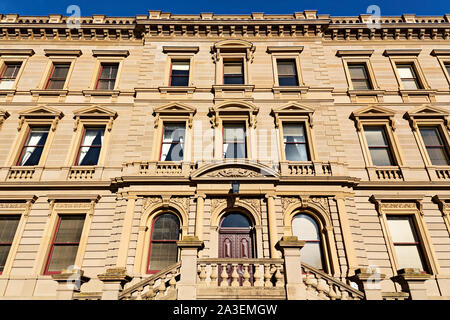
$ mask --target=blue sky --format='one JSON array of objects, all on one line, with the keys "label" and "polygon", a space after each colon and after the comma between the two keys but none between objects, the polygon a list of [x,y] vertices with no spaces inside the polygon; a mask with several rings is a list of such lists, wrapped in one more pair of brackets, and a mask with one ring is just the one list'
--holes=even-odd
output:
[{"label": "blue sky", "polygon": [[371,5],[376,5],[380,7],[381,15],[400,15],[404,13],[414,13],[418,15],[435,15],[450,14],[450,0],[404,0],[400,1],[392,0],[364,0],[360,1],[354,0],[336,0],[332,1],[314,0],[273,0],[269,1],[253,0],[168,0],[164,1],[140,0],[57,0],[0,0],[0,13],[17,13],[21,15],[47,15],[51,13],[69,15],[66,11],[69,5],[79,5],[82,16],[89,16],[93,14],[105,14],[109,16],[134,16],[138,14],[146,14],[148,10],[160,10],[167,12],[182,14],[197,14],[201,12],[213,12],[217,14],[247,14],[253,12],[278,13],[290,13],[307,9],[314,9],[323,14],[331,14],[332,16],[347,15],[355,16],[367,12],[367,8]]}]

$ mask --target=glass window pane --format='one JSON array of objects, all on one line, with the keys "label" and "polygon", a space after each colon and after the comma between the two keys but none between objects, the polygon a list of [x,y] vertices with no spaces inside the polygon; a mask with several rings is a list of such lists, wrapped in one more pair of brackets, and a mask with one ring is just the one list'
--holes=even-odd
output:
[{"label": "glass window pane", "polygon": [[224,84],[244,84],[244,80],[243,76],[235,76],[231,77],[229,76],[225,76],[224,79]]},{"label": "glass window pane", "polygon": [[240,158],[246,158],[246,155],[245,144],[241,143],[233,143],[229,144],[224,144],[224,158],[235,158],[233,159]]},{"label": "glass window pane", "polygon": [[412,68],[412,66],[408,65],[397,65],[397,69],[398,73],[401,78],[414,78],[414,72]]},{"label": "glass window pane", "polygon": [[364,127],[365,136],[369,147],[378,146],[388,146],[388,143],[386,135],[383,127]]},{"label": "glass window pane", "polygon": [[182,77],[178,76],[176,77],[172,77],[171,80],[170,85],[173,86],[188,86],[189,84],[189,80],[188,76]]},{"label": "glass window pane", "polygon": [[320,233],[319,228],[315,220],[311,217],[307,215],[303,214],[299,214],[293,217],[292,224],[292,230],[293,236],[297,236],[299,240],[320,240]]},{"label": "glass window pane", "polygon": [[443,145],[438,128],[432,127],[419,127],[420,132],[423,140],[426,146],[441,146]]},{"label": "glass window pane", "polygon": [[116,64],[107,64],[109,65],[104,64],[103,66],[102,64],[102,69],[100,78],[105,79],[115,79],[117,74],[118,69],[118,65]]},{"label": "glass window pane", "polygon": [[244,142],[245,140],[245,124],[224,124],[224,142]]},{"label": "glass window pane", "polygon": [[414,79],[403,79],[402,81],[404,89],[409,90],[414,90],[419,89],[419,86],[416,80]]},{"label": "glass window pane", "polygon": [[406,268],[417,268],[421,270],[425,270],[420,254],[419,248],[416,246],[401,246],[397,245],[396,247],[395,245],[395,250],[397,258],[399,265],[399,269]]},{"label": "glass window pane", "polygon": [[11,246],[12,245],[0,244],[0,272],[3,272],[6,261],[8,257]]},{"label": "glass window pane", "polygon": [[445,166],[449,164],[449,161],[447,153],[443,147],[427,147],[427,151],[431,162],[434,165],[440,165]]},{"label": "glass window pane", "polygon": [[371,89],[370,82],[369,84],[368,80],[352,80],[353,88],[356,90],[364,90]]},{"label": "glass window pane", "polygon": [[3,71],[2,78],[16,79],[14,78],[16,78],[21,66],[21,63],[7,63],[5,66],[4,73]]},{"label": "glass window pane", "polygon": [[309,158],[306,146],[305,144],[294,144],[290,143],[292,144],[285,144],[285,152],[286,160],[291,161],[309,161]]},{"label": "glass window pane", "polygon": [[296,76],[279,76],[279,86],[298,86],[298,80]]},{"label": "glass window pane", "polygon": [[52,78],[63,78],[65,79],[69,70],[70,66],[69,64],[58,64],[54,66],[54,69],[52,74]]},{"label": "glass window pane", "polygon": [[176,71],[181,71],[184,73],[188,72],[189,70],[189,61],[172,61],[172,73],[174,73]]},{"label": "glass window pane", "polygon": [[247,228],[251,227],[251,225],[249,221],[244,215],[236,213],[231,213],[226,216],[223,220],[221,224],[221,227],[234,227]]},{"label": "glass window pane", "polygon": [[305,263],[309,265],[318,269],[323,269],[322,260],[321,246],[320,243],[315,243],[307,242],[301,250],[301,260]]},{"label": "glass window pane", "polygon": [[65,80],[55,80],[53,79],[49,81],[48,89],[62,89],[64,88]]},{"label": "glass window pane", "polygon": [[114,90],[115,80],[99,80],[98,87],[98,89],[107,90]]},{"label": "glass window pane", "polygon": [[78,249],[78,245],[62,245],[58,246],[54,246],[52,254],[49,263],[47,271],[52,272],[58,272],[63,270],[74,264],[76,256]]},{"label": "glass window pane", "polygon": [[185,125],[183,124],[164,124],[164,131],[163,142],[169,142],[167,143],[176,142],[184,142],[185,132]]},{"label": "glass window pane", "polygon": [[177,246],[176,242],[156,243],[152,243],[151,248],[149,270],[161,270],[176,262],[177,260]]},{"label": "glass window pane", "polygon": [[101,147],[81,147],[80,149],[80,153],[78,163],[78,165],[84,166],[84,165],[88,166],[89,165],[97,165],[99,156],[101,151]]},{"label": "glass window pane", "polygon": [[406,243],[412,243],[417,242],[416,238],[413,231],[412,220],[409,216],[387,216],[388,225],[391,235],[393,243],[399,242]]},{"label": "glass window pane", "polygon": [[367,75],[366,70],[364,65],[349,65],[348,67],[350,75],[352,79],[367,79]]},{"label": "glass window pane", "polygon": [[293,61],[277,61],[277,66],[278,74],[279,76],[286,75],[296,75],[296,68],[295,61],[291,60]]},{"label": "glass window pane", "polygon": [[26,142],[22,151],[21,158],[18,164],[21,166],[25,166],[38,165],[48,134],[49,128],[31,128]]},{"label": "glass window pane", "polygon": [[162,147],[161,157],[161,161],[182,161],[184,156],[184,144],[180,143],[164,143]]},{"label": "glass window pane", "polygon": [[224,74],[243,74],[243,66],[242,62],[224,62]]},{"label": "glass window pane", "polygon": [[283,132],[284,142],[304,142],[306,141],[304,124],[302,123],[287,123],[283,124]]},{"label": "glass window pane", "polygon": [[179,236],[179,219],[175,215],[171,214],[161,214],[156,220],[153,227],[152,234],[152,240],[178,240]]},{"label": "glass window pane", "polygon": [[60,222],[55,239],[55,243],[78,243],[81,237],[83,227],[84,223],[85,217],[84,215],[78,215],[76,216],[60,216]]},{"label": "glass window pane", "polygon": [[11,216],[1,215],[0,216],[0,244],[3,243],[7,244],[13,242],[14,236],[16,232],[16,230],[20,220],[20,215]]},{"label": "glass window pane", "polygon": [[391,166],[395,165],[395,164],[391,156],[390,152],[388,148],[375,148],[377,149],[370,148],[370,151],[372,162],[375,166]]},{"label": "glass window pane", "polygon": [[450,63],[446,63],[445,66],[446,69],[449,76],[450,76]]},{"label": "glass window pane", "polygon": [[0,80],[0,89],[9,89],[13,88],[13,87],[15,80],[8,80],[2,79],[4,80]]}]

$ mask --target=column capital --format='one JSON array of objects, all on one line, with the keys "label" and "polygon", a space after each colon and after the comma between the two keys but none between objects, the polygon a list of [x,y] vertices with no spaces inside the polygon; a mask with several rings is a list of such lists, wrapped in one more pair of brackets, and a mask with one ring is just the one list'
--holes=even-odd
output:
[{"label": "column capital", "polygon": [[305,241],[300,240],[299,241],[297,236],[283,236],[277,243],[276,245],[277,249],[282,250],[283,250],[286,248],[297,248],[301,249],[305,245]]},{"label": "column capital", "polygon": [[197,236],[184,236],[182,240],[177,241],[177,246],[182,249],[185,248],[197,248],[198,250],[203,248],[204,246],[204,242],[200,240],[199,239]]},{"label": "column capital", "polygon": [[100,280],[104,282],[119,282],[123,284],[132,280],[132,277],[127,274],[127,272],[126,268],[121,267],[118,267],[114,268],[108,268],[105,273],[100,274],[96,277]]}]

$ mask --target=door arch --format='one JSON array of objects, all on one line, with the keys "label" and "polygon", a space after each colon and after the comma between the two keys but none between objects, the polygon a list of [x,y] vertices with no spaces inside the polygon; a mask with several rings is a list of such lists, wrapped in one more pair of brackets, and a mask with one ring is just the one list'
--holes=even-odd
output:
[{"label": "door arch", "polygon": [[[218,254],[219,258],[228,259],[249,259],[254,258],[255,252],[254,230],[252,222],[243,214],[239,212],[230,212],[222,217],[219,229],[219,252]],[[240,285],[242,285],[243,279],[242,275],[244,271],[242,264],[239,264],[237,269]],[[231,283],[232,265],[227,263],[228,282]],[[253,282],[253,268],[249,268],[249,272],[251,277],[250,281]],[[221,273],[221,266],[219,269],[219,276]],[[219,282],[221,281],[221,276]]]}]

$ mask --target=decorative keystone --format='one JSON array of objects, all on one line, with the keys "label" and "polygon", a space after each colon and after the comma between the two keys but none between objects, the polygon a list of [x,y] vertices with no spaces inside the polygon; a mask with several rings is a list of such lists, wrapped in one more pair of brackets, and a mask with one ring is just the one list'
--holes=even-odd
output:
[{"label": "decorative keystone", "polygon": [[133,279],[127,273],[126,268],[120,268],[122,267],[118,268],[111,268],[107,269],[105,273],[101,274],[98,275],[98,279],[104,282],[118,282],[125,283],[130,281]]},{"label": "decorative keystone", "polygon": [[184,236],[182,240],[177,241],[177,246],[181,248],[194,248],[203,249],[204,245],[204,242],[200,240],[199,239],[197,236]]},{"label": "decorative keystone", "polygon": [[305,245],[305,241],[300,240],[299,241],[297,236],[283,236],[280,241],[276,244],[276,248],[280,250],[280,249],[291,248],[300,248],[300,249]]}]

